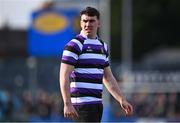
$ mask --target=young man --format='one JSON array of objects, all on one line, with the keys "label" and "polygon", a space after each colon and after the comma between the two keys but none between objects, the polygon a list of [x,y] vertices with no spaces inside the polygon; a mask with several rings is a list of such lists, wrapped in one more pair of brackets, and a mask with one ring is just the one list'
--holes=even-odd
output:
[{"label": "young man", "polygon": [[63,99],[64,103],[64,117],[71,118],[75,121],[80,122],[100,122],[101,120],[103,109],[102,101],[102,97],[103,83],[105,86],[112,95],[119,103],[126,115],[130,115],[133,113],[133,109],[131,105],[125,99],[121,93],[116,80],[113,75],[110,68],[108,58],[108,49],[106,43],[102,42],[97,35],[98,28],[100,27],[100,23],[99,18],[100,14],[96,9],[91,7],[88,7],[80,12],[81,17],[80,24],[82,29],[79,35],[78,35],[73,39],[66,45],[62,56],[62,60],[60,70],[60,86]]}]

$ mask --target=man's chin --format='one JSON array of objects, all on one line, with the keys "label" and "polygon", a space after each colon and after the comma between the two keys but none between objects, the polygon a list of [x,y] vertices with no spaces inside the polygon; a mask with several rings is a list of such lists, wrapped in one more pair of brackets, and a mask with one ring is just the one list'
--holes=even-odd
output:
[{"label": "man's chin", "polygon": [[93,34],[91,33],[87,33],[87,36],[91,36]]},{"label": "man's chin", "polygon": [[91,32],[86,32],[86,35],[91,35]]}]

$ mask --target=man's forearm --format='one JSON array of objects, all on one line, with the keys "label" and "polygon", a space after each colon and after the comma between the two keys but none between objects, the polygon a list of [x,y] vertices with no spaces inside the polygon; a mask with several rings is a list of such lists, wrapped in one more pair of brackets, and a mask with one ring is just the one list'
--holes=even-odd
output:
[{"label": "man's forearm", "polygon": [[106,80],[105,79],[103,80],[106,87],[110,93],[117,101],[122,102],[123,99],[124,101],[124,97],[121,91],[120,90],[119,86],[116,81],[115,78],[110,78],[112,79]]},{"label": "man's forearm", "polygon": [[67,80],[68,79],[63,79],[61,76],[62,79],[60,79],[61,84],[60,82],[61,87],[61,91],[63,100],[64,101],[64,105],[68,105],[71,104],[70,91],[70,84],[69,79]]},{"label": "man's forearm", "polygon": [[70,88],[70,82],[69,77],[71,72],[74,68],[73,66],[62,63],[61,64],[60,70],[60,74],[59,78],[60,77],[59,79],[60,85],[62,96],[64,103],[64,105],[68,105],[71,104]]}]

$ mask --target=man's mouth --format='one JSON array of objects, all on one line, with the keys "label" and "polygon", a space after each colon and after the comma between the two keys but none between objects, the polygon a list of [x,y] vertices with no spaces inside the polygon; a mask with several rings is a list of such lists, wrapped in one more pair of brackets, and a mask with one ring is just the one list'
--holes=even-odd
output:
[{"label": "man's mouth", "polygon": [[93,29],[88,28],[84,30],[88,31],[91,31]]}]

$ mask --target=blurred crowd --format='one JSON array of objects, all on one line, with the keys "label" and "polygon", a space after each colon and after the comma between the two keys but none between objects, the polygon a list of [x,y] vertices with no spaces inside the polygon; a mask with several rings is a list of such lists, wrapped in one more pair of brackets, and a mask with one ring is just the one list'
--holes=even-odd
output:
[{"label": "blurred crowd", "polygon": [[[180,99],[180,93],[148,93],[144,92],[146,93],[132,93],[129,97],[130,102],[133,104],[134,108],[134,116],[133,114],[134,119],[139,118],[146,118],[151,119],[155,118],[160,119],[164,119],[167,121],[180,121]],[[113,115],[116,121],[118,121],[119,118],[120,120],[122,115],[123,117],[123,113],[122,111],[118,105],[117,102],[113,101],[114,102],[112,106],[115,106],[111,109],[113,109]]]},{"label": "blurred crowd", "polygon": [[[42,89],[38,89],[34,96],[33,93],[29,90],[25,90],[21,93],[20,94],[16,94],[11,91],[11,89],[5,88],[4,88],[0,90],[0,121],[26,121],[30,122],[39,121],[54,121],[58,122],[59,121],[63,122],[66,121],[71,121],[68,119],[64,119],[63,116],[63,109],[62,105],[63,105],[61,96],[59,92],[56,92],[50,93]],[[180,117],[180,108],[179,106],[180,102],[179,97],[179,93],[134,93],[129,96],[128,96],[131,103],[133,104],[134,108],[134,113],[133,118],[142,118],[140,117],[149,118],[164,118],[171,121],[179,121],[178,117]],[[110,98],[111,106],[109,106],[110,110],[104,115],[109,116],[111,116],[109,120],[114,121],[122,120],[123,114],[121,108],[113,98]],[[104,111],[107,108],[104,104]]]},{"label": "blurred crowd", "polygon": [[26,121],[30,122],[37,121],[68,121],[68,120],[63,118],[62,114],[62,102],[60,94],[57,92],[51,93],[51,94],[41,89],[37,90],[38,91],[34,94],[36,95],[32,95],[32,92],[28,90],[23,91],[21,94],[16,94],[11,91],[12,90],[6,89],[1,89],[0,92],[0,121]]},{"label": "blurred crowd", "polygon": [[[64,119],[63,114],[63,105],[61,95],[59,90],[58,73],[59,67],[59,63],[57,59],[37,59],[37,77],[35,80],[37,81],[36,86],[31,86],[30,72],[31,72],[27,66],[26,60],[22,59],[23,60],[13,60],[3,61],[0,64],[0,121],[26,121],[30,122],[37,121],[62,121],[71,121],[68,119]],[[128,99],[134,107],[134,115],[127,120],[132,120],[138,118],[163,118],[172,121],[180,121],[179,116],[180,118],[180,95],[179,91],[175,91],[163,93],[143,91],[140,93],[135,92],[127,94]],[[125,118],[120,107],[114,99],[110,95],[110,105],[104,105],[104,112],[103,121],[115,121],[117,122]],[[153,80],[162,80],[157,78],[159,75],[154,74],[150,77],[152,80],[148,78],[146,81],[142,78],[147,78],[143,73],[142,75],[143,77],[139,77],[139,73],[138,75],[131,77],[130,79],[131,81],[133,77],[134,82],[144,81],[150,83],[155,81]],[[179,82],[179,72],[170,76],[172,74],[163,74],[163,78],[168,78],[159,82],[167,82]],[[120,73],[115,71],[116,79]],[[117,64],[113,69],[117,68]]]}]

